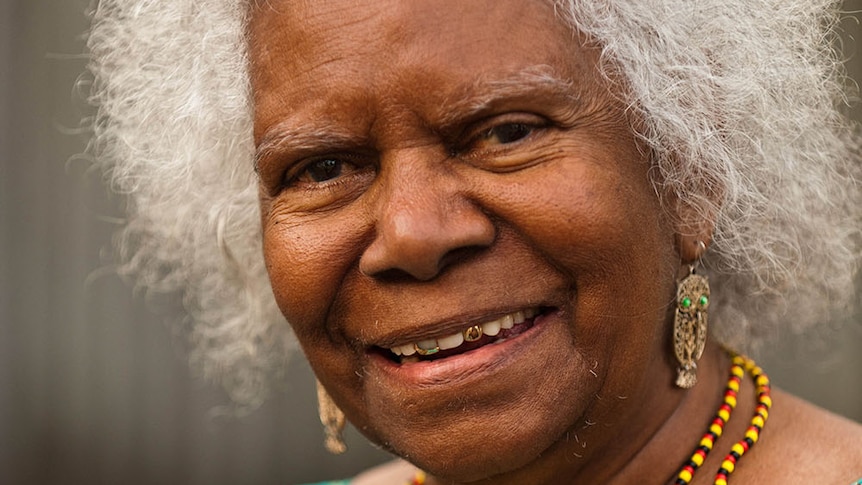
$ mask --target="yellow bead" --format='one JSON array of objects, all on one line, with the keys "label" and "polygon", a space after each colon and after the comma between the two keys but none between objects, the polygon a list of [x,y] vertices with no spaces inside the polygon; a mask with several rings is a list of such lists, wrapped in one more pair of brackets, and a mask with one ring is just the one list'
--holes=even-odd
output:
[{"label": "yellow bead", "polygon": [[772,401],[770,396],[764,396],[761,400],[761,401],[767,408],[771,408],[772,405]]},{"label": "yellow bead", "polygon": [[692,475],[690,472],[686,470],[682,470],[679,475],[678,478],[679,478],[687,482],[691,481]]},{"label": "yellow bead", "polygon": [[722,432],[722,428],[716,424],[712,424],[710,427],[710,431],[716,435],[716,436],[720,437]]},{"label": "yellow bead", "polygon": [[769,381],[768,377],[764,375],[759,375],[756,380],[756,384],[761,387],[763,387],[769,385]]},{"label": "yellow bead", "polygon": [[751,375],[760,376],[762,373],[763,375],[763,369],[758,366],[755,365],[750,371],[753,374]]},{"label": "yellow bead", "polygon": [[759,434],[757,431],[753,430],[747,430],[745,436],[751,439],[752,442],[755,443],[757,442]]},{"label": "yellow bead", "polygon": [[697,466],[701,466],[704,458],[702,454],[696,453],[698,454],[693,455],[691,459]]},{"label": "yellow bead", "polygon": [[744,375],[744,371],[741,367],[735,366],[732,369],[732,373],[735,377],[742,378]]},{"label": "yellow bead", "polygon": [[725,479],[721,478],[715,480],[714,485],[727,485],[727,481]]},{"label": "yellow bead", "polygon": [[741,356],[737,355],[732,358],[732,363],[738,366],[740,366],[744,365],[745,361],[745,359]]},{"label": "yellow bead", "polygon": [[734,470],[734,463],[729,460],[724,460],[722,464],[722,468],[724,468],[728,473],[729,474],[733,472]]},{"label": "yellow bead", "polygon": [[737,381],[733,380],[728,382],[728,388],[738,392],[739,390],[739,384]]},{"label": "yellow bead", "polygon": [[760,415],[763,417],[764,421],[769,418],[768,417],[769,413],[767,409],[764,409],[760,411]]},{"label": "yellow bead", "polygon": [[735,408],[737,404],[737,402],[736,397],[732,396],[726,396],[725,399],[725,403],[727,403],[731,408]]},{"label": "yellow bead", "polygon": [[737,453],[737,455],[743,455],[745,450],[744,449],[742,445],[738,443],[737,443],[733,445],[732,450],[733,451]]},{"label": "yellow bead", "polygon": [[752,420],[752,425],[755,425],[763,429],[764,421],[762,417],[758,415],[759,416],[755,416]]},{"label": "yellow bead", "polygon": [[725,421],[725,422],[729,420],[730,416],[730,414],[727,410],[723,409],[722,409],[718,411],[718,416]]},{"label": "yellow bead", "polygon": [[706,438],[706,437],[701,440],[700,445],[705,447],[710,450],[712,449],[713,445],[713,440],[710,438]]}]

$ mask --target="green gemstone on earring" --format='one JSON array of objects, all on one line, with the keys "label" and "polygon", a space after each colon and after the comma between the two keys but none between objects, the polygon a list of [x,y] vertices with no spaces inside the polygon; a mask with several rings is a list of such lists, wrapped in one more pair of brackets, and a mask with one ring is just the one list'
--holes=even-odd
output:
[{"label": "green gemstone on earring", "polygon": [[701,306],[705,306],[707,305],[709,301],[707,296],[705,295],[701,295],[701,296],[699,299],[699,303]]},{"label": "green gemstone on earring", "polygon": [[690,298],[686,297],[684,297],[681,301],[681,307],[685,309],[690,308],[692,303]]}]

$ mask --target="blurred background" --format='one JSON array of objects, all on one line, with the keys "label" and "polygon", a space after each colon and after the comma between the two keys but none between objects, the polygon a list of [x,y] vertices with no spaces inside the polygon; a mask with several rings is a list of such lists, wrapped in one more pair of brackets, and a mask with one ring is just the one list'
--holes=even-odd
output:
[{"label": "blurred background", "polygon": [[[347,438],[350,451],[339,458],[326,453],[317,414],[313,380],[306,364],[298,357],[265,406],[243,417],[226,412],[227,395],[192,376],[184,357],[183,344],[163,322],[181,309],[177,301],[145,299],[113,273],[105,251],[120,216],[120,201],[110,196],[101,184],[101,178],[78,153],[84,152],[87,136],[76,128],[90,112],[76,83],[85,69],[84,38],[88,0],[0,0],[0,484],[222,484],[289,485],[349,475],[388,458],[349,428]],[[778,385],[838,413],[862,422],[862,319],[858,314],[837,334],[824,338],[778,337],[757,357]],[[862,79],[861,31],[858,12],[844,20],[844,45],[849,69],[856,80]],[[862,0],[845,1],[847,11],[862,10]]]}]

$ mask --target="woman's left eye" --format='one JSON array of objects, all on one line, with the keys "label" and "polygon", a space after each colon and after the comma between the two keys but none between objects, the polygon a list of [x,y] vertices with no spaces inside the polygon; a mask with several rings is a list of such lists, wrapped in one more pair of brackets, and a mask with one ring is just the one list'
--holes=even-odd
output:
[{"label": "woman's left eye", "polygon": [[467,137],[466,152],[470,152],[478,156],[485,156],[492,153],[506,152],[509,147],[534,136],[537,131],[547,126],[547,121],[537,116],[531,114],[519,113],[520,114],[505,115],[488,120],[476,129],[471,136]]},{"label": "woman's left eye", "polygon": [[553,138],[547,135],[552,135],[555,125],[547,118],[528,112],[513,112],[487,118],[467,130],[460,143],[455,144],[451,153],[472,165],[490,170],[505,171],[517,170],[529,166],[539,160]]},{"label": "woman's left eye", "polygon": [[508,144],[516,142],[530,135],[535,127],[524,123],[507,123],[495,126],[487,130],[483,133],[480,141],[489,144]]}]

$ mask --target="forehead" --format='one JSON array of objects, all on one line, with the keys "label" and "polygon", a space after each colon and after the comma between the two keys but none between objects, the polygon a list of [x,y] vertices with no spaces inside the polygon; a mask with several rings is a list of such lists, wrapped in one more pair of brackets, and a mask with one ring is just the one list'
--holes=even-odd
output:
[{"label": "forehead", "polygon": [[582,40],[556,17],[550,2],[517,0],[429,0],[421,1],[379,0],[359,3],[354,0],[280,2],[271,0],[253,9],[249,32],[252,82],[255,107],[255,137],[259,140],[266,128],[290,116],[316,117],[324,112],[336,122],[339,116],[354,117],[357,110],[379,112],[388,106],[411,106],[418,111],[439,111],[442,117],[450,105],[474,97],[480,97],[494,85],[496,92],[534,82],[546,84],[552,78],[571,87],[573,96],[582,96],[599,85],[595,70],[596,53],[582,47]]}]

